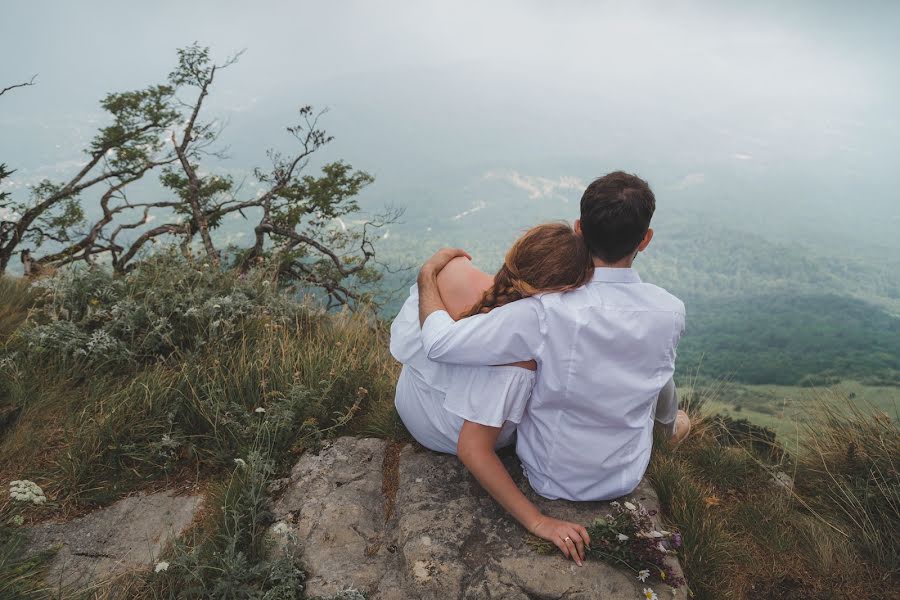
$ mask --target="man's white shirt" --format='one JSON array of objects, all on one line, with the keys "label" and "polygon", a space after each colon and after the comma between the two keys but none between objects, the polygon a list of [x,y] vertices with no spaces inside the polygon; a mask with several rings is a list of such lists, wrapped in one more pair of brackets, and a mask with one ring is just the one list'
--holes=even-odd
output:
[{"label": "man's white shirt", "polygon": [[[684,331],[685,313],[684,303],[658,286],[642,282],[633,268],[597,268],[591,282],[571,292],[537,295],[495,309],[490,312],[454,322],[445,310],[430,314],[422,328],[422,341],[428,358],[441,362],[471,365],[501,365],[535,358],[539,366],[531,400],[518,428],[517,452],[533,489],[544,497],[577,500],[609,499],[630,493],[642,479],[650,458],[653,425],[658,395],[674,374],[677,343]],[[489,404],[493,399],[485,397],[481,401]]]}]

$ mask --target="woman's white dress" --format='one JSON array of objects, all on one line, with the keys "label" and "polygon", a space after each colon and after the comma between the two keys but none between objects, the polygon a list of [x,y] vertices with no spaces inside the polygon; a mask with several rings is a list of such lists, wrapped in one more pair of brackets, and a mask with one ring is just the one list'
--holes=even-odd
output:
[{"label": "woman's white dress", "polygon": [[395,402],[396,408],[406,427],[418,442],[432,450],[455,454],[460,431],[465,420],[493,427],[503,427],[496,447],[508,445],[512,441],[515,427],[520,421],[532,391],[535,373],[524,368],[507,366],[489,366],[479,367],[439,363],[428,359],[422,345],[418,309],[418,291],[415,285],[410,289],[410,294],[391,326],[390,352],[403,365],[396,389]]}]

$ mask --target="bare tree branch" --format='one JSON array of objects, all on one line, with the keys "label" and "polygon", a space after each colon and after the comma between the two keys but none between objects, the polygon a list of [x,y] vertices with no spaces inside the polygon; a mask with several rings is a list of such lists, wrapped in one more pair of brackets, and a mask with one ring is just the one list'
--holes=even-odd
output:
[{"label": "bare tree branch", "polygon": [[24,87],[31,86],[35,85],[35,80],[38,74],[34,74],[29,81],[13,85],[0,89],[0,96],[14,89]]}]

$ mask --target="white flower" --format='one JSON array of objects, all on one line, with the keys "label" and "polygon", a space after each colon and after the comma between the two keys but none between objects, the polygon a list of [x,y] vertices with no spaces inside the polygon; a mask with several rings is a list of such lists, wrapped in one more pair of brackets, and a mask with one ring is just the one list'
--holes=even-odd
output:
[{"label": "white flower", "polygon": [[675,597],[677,596],[677,589],[673,587],[671,589],[672,596]]},{"label": "white flower", "polygon": [[169,562],[164,561],[158,562],[155,567],[155,573],[160,573],[158,572],[166,571],[169,567]]},{"label": "white flower", "polygon": [[647,600],[658,600],[658,597],[654,591],[650,588],[644,588],[643,591],[644,598]]},{"label": "white flower", "polygon": [[610,501],[610,506],[615,507],[619,507],[620,505],[621,504],[617,501],[612,501],[611,503]]},{"label": "white flower", "polygon": [[624,504],[625,508],[631,511],[633,511],[637,510],[637,508],[633,503],[626,501]]},{"label": "white flower", "polygon": [[618,534],[617,535],[617,539],[620,541],[626,541],[630,538],[628,536],[620,533]]},{"label": "white flower", "polygon": [[246,463],[244,460],[240,458],[236,458],[235,457],[234,462],[237,466],[244,468],[248,465]]},{"label": "white flower", "polygon": [[257,407],[254,412],[260,414],[262,414],[266,412],[266,409],[262,407]]},{"label": "white flower", "polygon": [[10,495],[14,500],[24,502],[30,502],[36,505],[40,505],[46,503],[46,497],[42,489],[36,484],[29,480],[16,480],[10,482],[10,487],[9,491]]},{"label": "white flower", "polygon": [[277,523],[273,526],[272,531],[277,534],[285,534],[289,532],[289,527],[286,523],[282,521]]},{"label": "white flower", "polygon": [[648,532],[648,537],[653,538],[660,538],[664,537],[664,535],[661,531],[652,530]]},{"label": "white flower", "polygon": [[642,582],[642,583],[646,581],[650,574],[650,571],[646,569],[642,569],[644,570],[639,571],[637,577],[638,580]]}]

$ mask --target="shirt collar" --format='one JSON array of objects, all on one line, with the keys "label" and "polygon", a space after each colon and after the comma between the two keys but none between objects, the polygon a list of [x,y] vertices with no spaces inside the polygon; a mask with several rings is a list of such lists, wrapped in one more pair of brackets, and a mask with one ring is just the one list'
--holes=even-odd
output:
[{"label": "shirt collar", "polygon": [[591,283],[597,283],[601,282],[610,283],[641,283],[641,280],[637,272],[632,268],[623,268],[595,267]]}]

